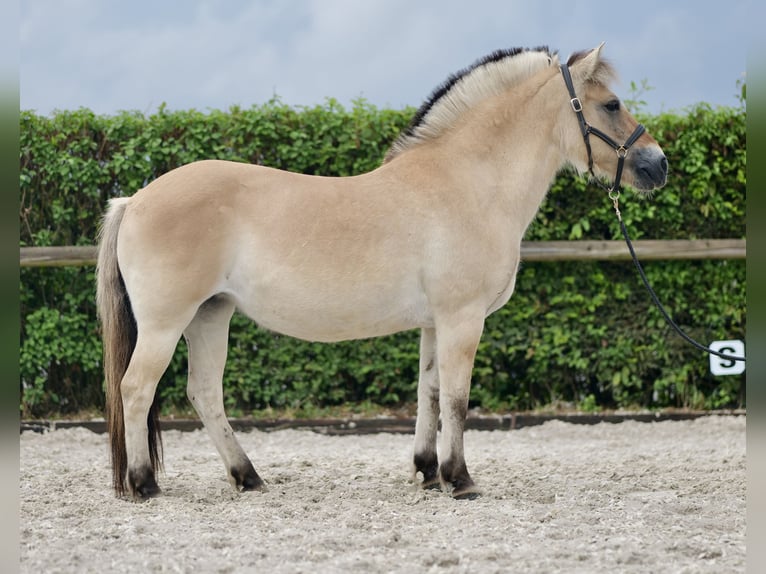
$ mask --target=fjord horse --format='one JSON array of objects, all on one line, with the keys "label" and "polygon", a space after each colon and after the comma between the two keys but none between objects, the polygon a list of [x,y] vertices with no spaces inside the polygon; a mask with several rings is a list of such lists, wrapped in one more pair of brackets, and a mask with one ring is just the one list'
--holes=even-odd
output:
[{"label": "fjord horse", "polygon": [[[611,182],[619,159],[623,181],[642,191],[664,185],[668,164],[659,145],[638,124],[608,87],[615,73],[601,57],[602,47],[574,54],[565,66],[575,98],[565,83],[557,54],[545,48],[501,50],[448,78],[425,103],[375,171],[351,177],[317,177],[227,161],[200,161],[170,171],[130,197],[111,200],[101,228],[97,272],[97,299],[102,328],[114,490],[141,499],[159,494],[155,473],[161,463],[161,443],[154,399],[157,385],[183,335],[188,345],[188,395],[222,458],[231,484],[239,490],[260,489],[264,483],[234,435],[224,411],[222,384],[230,317],[238,309],[266,329],[306,340],[327,342],[379,336],[416,328],[421,330],[414,468],[423,488],[442,486],[456,498],[473,498],[480,492],[465,467],[463,436],[473,362],[486,317],[508,301],[513,291],[523,237],[557,173],[567,165]],[[585,146],[580,116],[616,142],[634,135],[630,151],[593,139]]]}]

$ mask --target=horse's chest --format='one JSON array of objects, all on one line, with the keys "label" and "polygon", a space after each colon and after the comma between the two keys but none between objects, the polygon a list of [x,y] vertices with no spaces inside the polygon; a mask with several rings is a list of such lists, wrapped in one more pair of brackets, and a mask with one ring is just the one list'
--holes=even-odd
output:
[{"label": "horse's chest", "polygon": [[518,257],[515,262],[502,273],[500,273],[498,278],[493,283],[494,288],[490,297],[493,298],[487,310],[487,315],[491,314],[499,309],[507,303],[512,295],[515,287],[516,276],[518,268]]}]

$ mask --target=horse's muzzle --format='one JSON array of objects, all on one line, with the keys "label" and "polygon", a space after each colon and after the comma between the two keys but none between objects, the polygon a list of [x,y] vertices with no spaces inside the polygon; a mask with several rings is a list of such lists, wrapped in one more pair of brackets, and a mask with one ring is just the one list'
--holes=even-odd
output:
[{"label": "horse's muzzle", "polygon": [[663,187],[667,183],[668,165],[667,159],[659,148],[655,148],[649,147],[632,150],[633,156],[633,167],[634,179],[633,186],[638,189],[647,191]]}]

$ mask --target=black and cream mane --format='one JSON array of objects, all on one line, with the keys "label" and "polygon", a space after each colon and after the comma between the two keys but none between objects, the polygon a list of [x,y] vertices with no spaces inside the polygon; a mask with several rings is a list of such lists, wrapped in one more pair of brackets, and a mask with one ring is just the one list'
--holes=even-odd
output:
[{"label": "black and cream mane", "polygon": [[518,48],[498,50],[478,60],[470,66],[451,75],[433,91],[414,116],[409,126],[395,141],[383,161],[388,162],[401,153],[420,143],[437,137],[452,125],[460,115],[480,101],[514,87],[544,68],[550,66],[557,56],[555,52],[551,53],[546,45],[532,49]]}]

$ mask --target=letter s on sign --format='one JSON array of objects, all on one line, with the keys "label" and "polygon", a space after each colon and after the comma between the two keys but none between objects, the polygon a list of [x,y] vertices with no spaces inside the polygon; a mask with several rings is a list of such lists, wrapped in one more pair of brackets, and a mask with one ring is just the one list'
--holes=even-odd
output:
[{"label": "letter s on sign", "polygon": [[[720,357],[710,354],[710,370],[713,375],[720,376],[742,374],[745,370],[745,361],[737,361]],[[744,341],[736,340],[724,340],[722,341],[714,341],[709,348],[715,351],[734,356],[745,357]]]}]

